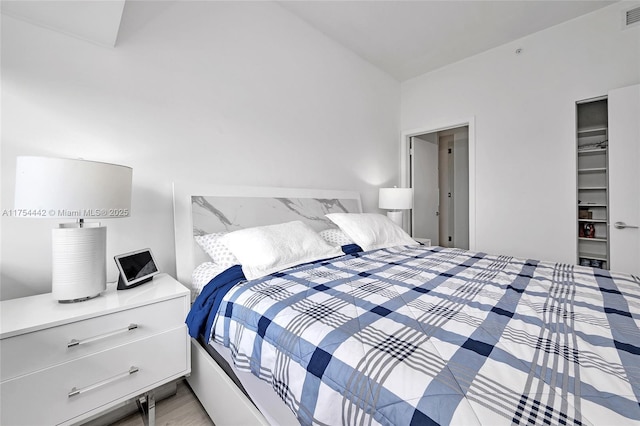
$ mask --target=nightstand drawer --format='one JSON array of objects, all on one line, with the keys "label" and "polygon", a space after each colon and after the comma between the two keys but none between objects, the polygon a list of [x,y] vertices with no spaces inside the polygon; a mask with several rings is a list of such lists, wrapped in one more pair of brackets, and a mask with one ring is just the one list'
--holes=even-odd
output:
[{"label": "nightstand drawer", "polygon": [[43,370],[2,383],[0,391],[3,401],[3,407],[0,424],[20,425],[57,424],[65,421],[69,421],[90,411],[102,408],[119,399],[134,397],[160,384],[188,373],[189,365],[185,328],[182,326],[173,330]]},{"label": "nightstand drawer", "polygon": [[2,381],[85,356],[136,340],[148,337],[183,325],[185,317],[184,298],[176,298],[126,310],[13,337],[2,340],[2,356],[0,362],[0,377]]}]

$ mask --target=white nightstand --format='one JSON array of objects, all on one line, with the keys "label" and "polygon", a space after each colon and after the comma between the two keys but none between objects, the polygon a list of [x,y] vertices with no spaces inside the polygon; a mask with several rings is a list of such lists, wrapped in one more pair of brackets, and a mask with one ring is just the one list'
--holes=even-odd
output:
[{"label": "white nightstand", "polygon": [[431,239],[423,238],[418,238],[414,237],[413,239],[416,241],[421,243],[427,246],[431,246]]},{"label": "white nightstand", "polygon": [[[50,293],[0,302],[0,425],[74,424],[93,417],[128,400],[144,394],[159,386],[190,373],[190,343],[184,321],[190,306],[190,291],[168,275],[160,274],[150,282],[133,289],[118,291],[112,285],[98,298],[72,304],[59,304]],[[150,423],[154,420],[154,399],[147,397]]]}]

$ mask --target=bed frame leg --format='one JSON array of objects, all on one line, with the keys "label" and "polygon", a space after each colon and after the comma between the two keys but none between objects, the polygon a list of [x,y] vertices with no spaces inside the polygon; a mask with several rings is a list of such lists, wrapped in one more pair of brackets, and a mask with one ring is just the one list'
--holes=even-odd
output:
[{"label": "bed frame leg", "polygon": [[145,426],[155,426],[155,396],[153,392],[149,392],[136,399],[137,404]]}]

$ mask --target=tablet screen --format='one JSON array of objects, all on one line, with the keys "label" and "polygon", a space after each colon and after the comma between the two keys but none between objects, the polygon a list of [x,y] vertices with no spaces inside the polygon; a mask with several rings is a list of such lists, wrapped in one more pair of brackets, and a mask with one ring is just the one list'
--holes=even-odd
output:
[{"label": "tablet screen", "polygon": [[136,253],[127,256],[119,257],[119,262],[127,281],[131,282],[135,280],[152,274],[158,271],[151,254],[149,250],[147,250]]}]

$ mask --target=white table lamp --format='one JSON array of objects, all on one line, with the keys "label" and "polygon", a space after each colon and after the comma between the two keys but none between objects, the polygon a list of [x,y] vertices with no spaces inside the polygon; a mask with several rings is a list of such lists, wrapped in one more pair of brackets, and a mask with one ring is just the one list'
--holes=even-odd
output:
[{"label": "white table lamp", "polygon": [[393,188],[379,188],[379,208],[388,210],[387,215],[391,220],[399,226],[402,227],[403,210],[407,210],[413,207],[413,188],[399,188],[395,187]]},{"label": "white table lamp", "polygon": [[106,289],[106,227],[97,222],[86,223],[84,219],[97,219],[126,217],[130,215],[131,198],[132,168],[124,166],[91,161],[57,158],[20,156],[17,160],[14,208],[20,217],[70,219],[77,221],[69,223],[62,223],[52,231],[52,293],[54,298],[62,303],[82,301],[95,297]]}]

